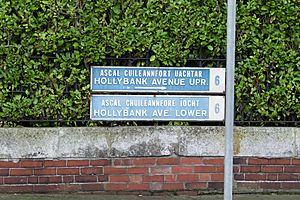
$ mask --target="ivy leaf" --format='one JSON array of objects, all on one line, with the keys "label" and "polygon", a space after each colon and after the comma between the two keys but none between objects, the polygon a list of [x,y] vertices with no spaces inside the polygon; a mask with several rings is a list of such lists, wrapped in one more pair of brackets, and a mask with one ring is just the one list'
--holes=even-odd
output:
[{"label": "ivy leaf", "polygon": [[150,60],[151,62],[155,61],[156,57],[157,56],[153,55],[150,57]]}]

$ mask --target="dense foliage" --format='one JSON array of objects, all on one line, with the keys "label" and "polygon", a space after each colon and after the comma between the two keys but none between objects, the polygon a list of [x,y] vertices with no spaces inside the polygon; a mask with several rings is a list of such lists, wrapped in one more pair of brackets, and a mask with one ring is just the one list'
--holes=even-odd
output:
[{"label": "dense foliage", "polygon": [[[201,48],[201,58],[225,58],[226,52],[226,0],[218,0],[96,0],[0,0],[0,119],[7,121],[23,119],[85,119],[89,109],[89,69],[91,64],[110,65],[106,58],[135,58],[148,57],[149,66],[183,66],[187,64],[188,60],[200,57],[197,49]],[[236,56],[238,61],[236,67],[236,120],[262,120],[266,121],[289,120],[300,120],[300,50],[300,0],[239,0],[237,7],[237,29]],[[133,65],[148,65],[142,61],[133,63]],[[121,65],[121,62],[113,65]]]}]

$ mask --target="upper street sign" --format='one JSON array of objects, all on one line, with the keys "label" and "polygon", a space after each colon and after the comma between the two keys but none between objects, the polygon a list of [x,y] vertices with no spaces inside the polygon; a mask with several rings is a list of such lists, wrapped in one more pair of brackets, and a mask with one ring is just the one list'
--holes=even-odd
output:
[{"label": "upper street sign", "polygon": [[91,88],[92,92],[122,92],[126,93],[131,92],[156,93],[225,93],[225,68],[191,68],[183,67],[179,68],[171,67],[121,67],[93,66],[91,69]]}]

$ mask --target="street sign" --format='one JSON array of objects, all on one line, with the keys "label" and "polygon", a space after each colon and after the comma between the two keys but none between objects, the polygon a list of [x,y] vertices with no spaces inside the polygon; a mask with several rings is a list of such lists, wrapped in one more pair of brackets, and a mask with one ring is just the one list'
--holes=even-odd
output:
[{"label": "street sign", "polygon": [[156,95],[92,95],[91,97],[90,116],[92,120],[108,120],[115,121],[120,120],[124,121],[128,120],[141,121],[220,121],[224,120],[224,96],[178,96]]},{"label": "street sign", "polygon": [[225,68],[192,68],[182,67],[178,68],[172,67],[116,67],[94,66],[91,69],[91,92],[124,92],[159,93],[225,93]]}]

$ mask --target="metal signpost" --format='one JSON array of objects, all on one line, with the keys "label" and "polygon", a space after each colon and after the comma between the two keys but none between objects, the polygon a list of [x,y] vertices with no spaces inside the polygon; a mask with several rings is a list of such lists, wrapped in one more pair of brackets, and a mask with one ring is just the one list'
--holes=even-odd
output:
[{"label": "metal signpost", "polygon": [[235,54],[235,35],[236,29],[235,25],[236,19],[236,0],[228,0],[227,17],[227,50],[226,69],[227,73],[226,76],[226,108],[225,131],[225,142],[224,173],[224,200],[232,200],[233,171],[233,135],[234,113],[234,76]]},{"label": "metal signpost", "polygon": [[[129,67],[93,66],[91,69],[91,89],[90,118],[93,120],[103,120],[114,121],[118,120],[127,121],[131,120],[156,121],[223,121],[225,113],[225,101],[224,96],[216,96],[215,94],[225,94],[225,68],[190,68],[184,67],[180,68],[170,67]],[[226,103],[225,136],[226,140],[225,149],[225,157],[224,200],[232,200],[232,149],[233,107],[234,101],[233,94],[234,58],[234,37],[235,27],[231,27],[235,19],[235,11],[232,10],[232,2],[229,0],[228,12],[234,15],[228,18],[227,64],[226,68],[227,72],[226,77]],[[120,95],[120,93],[134,93],[134,95]],[[204,94],[207,96],[199,95],[194,94]],[[168,95],[172,93],[177,95]],[[179,94],[185,94],[184,96]]]}]

